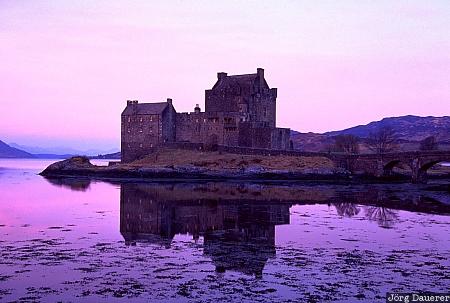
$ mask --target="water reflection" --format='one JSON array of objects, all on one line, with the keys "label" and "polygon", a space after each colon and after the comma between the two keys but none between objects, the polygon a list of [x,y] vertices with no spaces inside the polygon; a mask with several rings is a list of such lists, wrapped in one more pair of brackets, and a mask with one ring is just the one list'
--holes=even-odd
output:
[{"label": "water reflection", "polygon": [[376,221],[380,227],[387,228],[392,228],[399,218],[398,214],[396,211],[389,209],[385,207],[377,207],[371,206],[366,208],[366,216],[369,220]]},{"label": "water reflection", "polygon": [[406,210],[433,213],[450,213],[450,206],[425,197],[423,192],[414,194],[410,192],[397,193],[384,188],[353,188],[330,186],[280,185],[268,184],[222,183],[212,183],[145,184],[125,183],[120,185],[120,231],[127,245],[136,245],[137,241],[157,244],[169,248],[175,235],[180,234],[190,234],[195,241],[203,236],[203,253],[212,260],[218,273],[232,270],[260,277],[268,259],[275,256],[275,226],[290,223],[289,208],[295,204],[328,204],[334,206],[339,216],[351,218],[362,213],[366,219],[376,222],[381,228],[392,228],[399,220],[398,210]]},{"label": "water reflection", "polygon": [[[129,225],[133,232],[124,236],[128,243],[146,237],[148,241],[160,241],[153,236],[163,237],[168,245],[175,234],[190,233],[195,239],[209,231],[224,230],[232,228],[241,228],[254,222],[261,225],[261,220],[272,225],[289,224],[288,208],[293,205],[322,204],[334,205],[338,216],[349,218],[359,215],[362,211],[367,219],[378,223],[380,227],[392,227],[398,219],[397,210],[437,214],[450,214],[450,196],[447,185],[436,185],[420,189],[406,185],[337,185],[323,184],[319,185],[288,183],[288,184],[215,182],[191,183],[116,183],[121,189],[121,209],[128,209]],[[85,191],[89,189],[91,181],[87,179],[67,178],[47,179],[51,184],[68,188],[75,191]],[[265,211],[257,209],[255,205],[265,207]]]},{"label": "water reflection", "polygon": [[342,202],[338,203],[333,203],[333,204],[335,207],[338,214],[339,215],[345,217],[352,217],[360,213],[360,207],[358,207],[358,205],[351,203],[345,202]]},{"label": "water reflection", "polygon": [[[398,211],[381,206],[365,206],[364,209],[365,216],[368,220],[377,222],[380,227],[387,228],[392,228],[398,220]],[[344,217],[350,218],[357,215],[361,212],[361,208],[356,204],[342,202],[344,203],[333,203],[333,205],[336,209],[338,215]]]},{"label": "water reflection", "polygon": [[282,183],[265,184],[222,182],[182,183],[107,183],[74,178],[46,181],[31,171],[6,170],[0,186],[0,262],[0,302],[56,301],[112,302],[122,297],[134,302],[256,302],[328,302],[381,301],[389,290],[406,292],[415,289],[441,292],[446,290],[449,254],[450,208],[448,186],[376,185],[350,185]]},{"label": "water reflection", "polygon": [[90,187],[91,182],[89,179],[75,178],[47,178],[48,182],[56,186],[65,187],[63,188],[68,188],[75,191],[80,191],[84,192],[88,190]]},{"label": "water reflection", "polygon": [[121,184],[120,218],[120,231],[124,238],[127,245],[133,245],[137,241],[145,241],[170,247],[170,243],[176,234],[191,234],[194,240],[202,236],[204,240],[204,254],[212,259],[218,273],[232,270],[254,275],[260,277],[267,260],[275,255],[275,225],[289,224],[289,212],[290,204],[246,203],[231,203],[216,195],[215,199],[208,195],[207,187],[196,188],[198,195],[198,199],[190,199],[189,196],[179,195],[185,190],[171,185],[152,186],[141,184]]}]

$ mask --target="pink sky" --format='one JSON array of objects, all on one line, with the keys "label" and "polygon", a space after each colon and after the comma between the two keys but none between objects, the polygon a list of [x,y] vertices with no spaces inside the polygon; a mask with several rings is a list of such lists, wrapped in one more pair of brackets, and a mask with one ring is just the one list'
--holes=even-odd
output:
[{"label": "pink sky", "polygon": [[301,131],[321,132],[346,128],[386,117],[411,114],[441,116],[450,114],[450,1],[364,1],[110,1],[34,1],[0,0],[0,140],[30,145],[67,145],[79,148],[102,148],[119,147],[120,115],[128,99],[137,99],[143,102],[160,102],[171,96],[177,111],[191,111],[196,103],[204,104],[204,90],[213,86],[218,70],[234,74],[255,72],[257,67],[265,68],[266,79],[272,87],[278,87],[278,125]]}]

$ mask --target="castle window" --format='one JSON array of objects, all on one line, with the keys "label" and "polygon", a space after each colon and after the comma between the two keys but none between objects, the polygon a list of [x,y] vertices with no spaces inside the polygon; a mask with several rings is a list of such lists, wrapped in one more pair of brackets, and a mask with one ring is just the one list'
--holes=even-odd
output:
[{"label": "castle window", "polygon": [[131,132],[129,128],[127,131],[129,134]]},{"label": "castle window", "polygon": [[150,117],[150,121],[152,122],[153,121],[153,117],[151,115]]},{"label": "castle window", "polygon": [[141,122],[143,122],[143,118],[141,116],[140,121]]},{"label": "castle window", "polygon": [[143,133],[143,129],[139,129],[139,132],[142,133]]},{"label": "castle window", "polygon": [[128,122],[131,122],[131,117],[128,117]]},{"label": "castle window", "polygon": [[204,119],[204,123],[206,123],[206,119]]},{"label": "castle window", "polygon": [[140,146],[141,149],[143,146],[142,142],[139,146]]}]

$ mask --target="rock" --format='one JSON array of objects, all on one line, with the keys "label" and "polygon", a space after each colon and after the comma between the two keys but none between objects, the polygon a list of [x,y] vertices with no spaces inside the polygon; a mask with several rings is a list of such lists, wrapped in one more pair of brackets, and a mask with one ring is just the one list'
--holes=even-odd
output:
[{"label": "rock", "polygon": [[78,170],[83,169],[88,169],[96,167],[95,165],[91,164],[88,157],[82,156],[76,156],[65,160],[56,162],[48,166],[44,171],[39,174],[44,175],[45,175],[49,174],[53,172],[61,172]]}]

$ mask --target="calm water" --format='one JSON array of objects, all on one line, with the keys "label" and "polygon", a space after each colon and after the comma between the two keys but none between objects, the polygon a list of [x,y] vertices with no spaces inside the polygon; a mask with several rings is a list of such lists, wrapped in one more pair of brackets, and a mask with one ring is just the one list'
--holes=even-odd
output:
[{"label": "calm water", "polygon": [[435,186],[353,186],[227,183],[117,183],[93,182],[83,179],[47,180],[35,174],[52,161],[32,160],[0,160],[0,301],[42,302],[112,302],[119,301],[152,302],[320,302],[327,301],[350,302],[383,302],[386,291],[448,291],[450,282],[450,193]]}]

